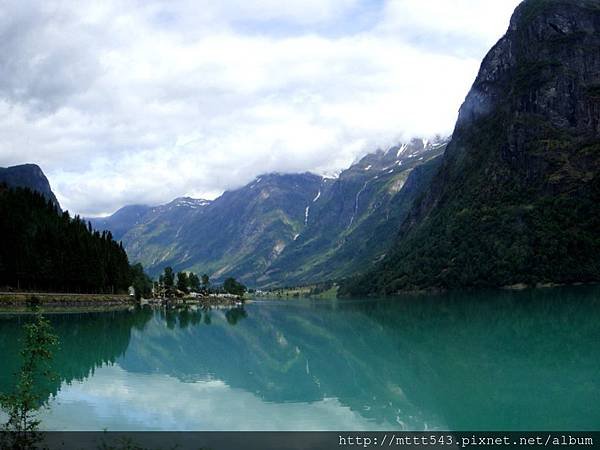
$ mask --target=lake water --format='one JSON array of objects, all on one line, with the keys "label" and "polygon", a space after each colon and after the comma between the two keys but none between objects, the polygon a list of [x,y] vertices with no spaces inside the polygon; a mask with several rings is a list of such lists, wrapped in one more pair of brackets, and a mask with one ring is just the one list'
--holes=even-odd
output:
[{"label": "lake water", "polygon": [[[243,309],[169,312],[146,309],[128,312],[55,314],[49,316],[62,342],[54,362],[58,380],[44,388],[51,407],[41,413],[42,428],[65,430],[370,430],[391,429],[496,430],[594,430],[600,422],[600,288],[583,287],[519,292],[491,292],[398,298],[391,301],[310,301],[254,302]],[[9,390],[18,364],[20,328],[28,316],[0,315],[0,390]]]}]

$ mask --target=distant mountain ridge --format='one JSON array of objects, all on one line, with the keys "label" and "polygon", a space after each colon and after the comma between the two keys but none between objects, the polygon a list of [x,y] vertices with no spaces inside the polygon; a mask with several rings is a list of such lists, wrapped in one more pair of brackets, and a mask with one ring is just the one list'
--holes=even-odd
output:
[{"label": "distant mountain ridge", "polygon": [[60,205],[50,186],[49,182],[45,175],[39,166],[35,164],[24,164],[5,168],[0,168],[0,183],[5,183],[10,187],[18,187],[27,188],[40,193],[47,199],[51,201],[60,209]]},{"label": "distant mountain ridge", "polygon": [[416,139],[398,146],[368,154],[334,179],[311,174],[264,174],[240,189],[229,191],[213,201],[180,197],[167,204],[154,207],[139,205],[125,206],[110,217],[91,219],[94,228],[111,230],[116,239],[122,239],[131,261],[142,262],[149,272],[155,275],[168,265],[177,270],[191,270],[208,274],[217,281],[231,275],[253,286],[275,286],[323,281],[363,271],[384,255],[412,201],[422,192],[433,174],[448,139],[437,138],[430,140]]}]

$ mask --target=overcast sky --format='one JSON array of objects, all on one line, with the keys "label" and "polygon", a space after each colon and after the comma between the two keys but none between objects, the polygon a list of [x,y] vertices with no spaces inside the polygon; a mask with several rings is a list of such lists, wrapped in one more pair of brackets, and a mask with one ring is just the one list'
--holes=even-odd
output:
[{"label": "overcast sky", "polygon": [[323,174],[334,173],[363,154],[413,136],[450,135],[459,108],[477,72],[482,56],[505,33],[511,13],[520,0],[101,0],[94,1],[26,0],[1,0],[0,5],[0,166],[37,162],[45,172],[63,208],[85,215],[103,215],[132,203],[158,204],[182,195],[213,198],[225,190],[242,186],[261,173],[311,171]]}]

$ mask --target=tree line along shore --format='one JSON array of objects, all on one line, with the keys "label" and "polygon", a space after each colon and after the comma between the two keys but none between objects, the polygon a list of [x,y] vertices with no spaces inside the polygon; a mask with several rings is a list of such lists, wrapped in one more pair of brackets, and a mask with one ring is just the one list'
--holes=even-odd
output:
[{"label": "tree line along shore", "polygon": [[247,288],[233,278],[226,279],[222,285],[212,285],[207,275],[198,276],[189,272],[174,273],[172,267],[167,267],[156,282],[145,273],[141,264],[130,264],[122,243],[115,240],[110,231],[95,231],[91,224],[78,216],[71,217],[68,211],[61,211],[55,203],[40,193],[26,188],[10,188],[5,184],[0,183],[0,234],[2,241],[0,248],[0,306],[108,306],[128,306],[139,302],[142,298],[169,301],[198,299],[207,303],[228,302],[232,299],[242,299]]}]

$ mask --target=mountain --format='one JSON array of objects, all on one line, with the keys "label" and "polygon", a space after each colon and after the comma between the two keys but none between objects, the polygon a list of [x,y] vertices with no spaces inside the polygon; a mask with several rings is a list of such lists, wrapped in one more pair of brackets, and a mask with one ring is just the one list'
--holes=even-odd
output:
[{"label": "mountain", "polygon": [[40,193],[48,200],[52,201],[54,205],[60,209],[59,203],[55,195],[52,191],[48,180],[40,167],[34,164],[25,164],[4,168],[0,168],[0,183],[5,183],[10,187],[20,187],[27,188]]},{"label": "mountain", "polygon": [[151,207],[144,205],[129,205],[120,209],[110,216],[85,219],[91,222],[94,228],[100,230],[110,230],[116,240],[121,240],[124,235],[128,231],[134,226],[140,223],[146,213],[152,209]]},{"label": "mountain", "polygon": [[439,163],[447,142],[439,138],[431,142],[419,138],[392,148],[367,155],[333,180],[325,180],[317,196],[306,209],[307,215],[306,227],[285,250],[256,281],[260,285],[277,285],[286,284],[295,285],[340,278],[363,271],[382,258],[392,243],[403,220],[414,200],[429,184],[435,168]]},{"label": "mountain", "polygon": [[108,218],[92,219],[94,228],[111,230],[116,239],[122,239],[131,261],[141,262],[151,274],[156,275],[168,264],[176,270],[191,270],[197,273],[208,273],[215,281],[233,276],[252,286],[269,286],[318,282],[364,270],[384,255],[411,203],[428,183],[448,141],[437,137],[431,141],[415,139],[408,143],[368,155],[333,179],[310,174],[269,174],[260,176],[242,188],[227,192],[213,201],[181,198],[162,206],[126,206]]},{"label": "mountain", "polygon": [[[142,262],[150,272],[156,274],[169,264],[177,270],[192,269],[198,272],[206,272],[216,277],[233,272],[239,276],[247,272],[258,271],[281,252],[303,225],[305,216],[305,206],[317,193],[322,180],[317,176],[309,173],[293,175],[270,174],[260,177],[244,188],[225,193],[215,201],[199,200],[188,198],[179,198],[167,204],[147,209],[144,213],[141,208],[136,211],[141,214],[122,237],[131,260]],[[112,217],[104,220],[104,224],[118,223],[118,218],[126,215],[127,211],[120,210]]]},{"label": "mountain", "polygon": [[503,285],[588,282],[600,280],[600,39],[600,0],[526,0],[516,9],[507,32],[485,57],[477,77],[461,108],[453,135],[431,187],[411,210],[391,251],[375,270],[342,286],[341,294],[392,293],[402,290]]}]

